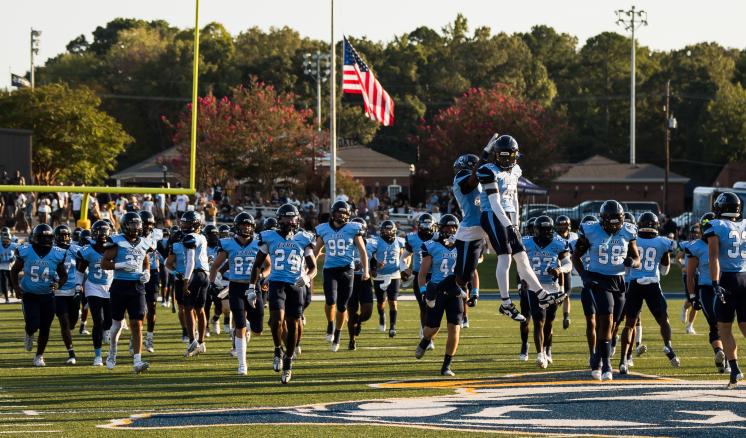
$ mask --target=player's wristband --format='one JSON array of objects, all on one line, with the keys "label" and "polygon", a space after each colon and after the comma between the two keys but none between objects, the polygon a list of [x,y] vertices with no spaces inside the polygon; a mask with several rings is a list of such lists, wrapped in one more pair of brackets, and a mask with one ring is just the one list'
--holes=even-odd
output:
[{"label": "player's wristband", "polygon": [[421,295],[422,294],[424,294],[427,290],[427,286],[425,285],[419,287]]}]

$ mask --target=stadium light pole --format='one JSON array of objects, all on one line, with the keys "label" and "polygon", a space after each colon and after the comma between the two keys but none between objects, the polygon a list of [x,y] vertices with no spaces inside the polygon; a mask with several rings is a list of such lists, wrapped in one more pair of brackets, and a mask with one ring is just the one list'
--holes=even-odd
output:
[{"label": "stadium light pole", "polygon": [[35,87],[34,57],[35,54],[38,54],[39,50],[39,45],[40,41],[41,31],[31,28],[30,35],[30,82],[32,91]]},{"label": "stadium light pole", "polygon": [[330,46],[330,62],[331,66],[330,79],[330,161],[329,165],[330,171],[330,202],[333,203],[336,198],[336,118],[336,59],[335,46],[334,23],[334,0],[330,0],[331,5]]},{"label": "stadium light pole", "polygon": [[630,163],[633,167],[636,163],[635,149],[636,145],[635,130],[635,123],[636,113],[635,102],[636,62],[635,55],[636,51],[635,36],[635,30],[637,26],[642,26],[647,25],[647,13],[643,10],[636,10],[633,5],[630,10],[619,10],[615,11],[617,18],[616,24],[622,26],[627,30],[631,31],[631,56],[630,67],[631,65],[630,80],[631,87],[630,92]]},{"label": "stadium light pole", "polygon": [[664,150],[665,160],[664,183],[664,201],[663,210],[667,217],[669,217],[669,183],[670,161],[670,140],[671,130],[676,129],[677,127],[677,121],[670,110],[670,80],[668,80],[666,84],[665,121],[665,139]]},{"label": "stadium light pole", "polygon": [[321,84],[329,78],[330,70],[330,55],[321,53],[319,50],[314,53],[305,53],[304,55],[303,68],[304,74],[313,78],[316,82],[317,104],[317,129],[319,133],[322,130],[321,111]]}]

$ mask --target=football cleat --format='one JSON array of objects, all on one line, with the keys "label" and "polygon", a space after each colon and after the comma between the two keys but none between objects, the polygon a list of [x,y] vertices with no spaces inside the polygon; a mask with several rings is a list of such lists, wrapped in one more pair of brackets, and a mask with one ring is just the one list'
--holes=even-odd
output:
[{"label": "football cleat", "polygon": [[396,336],[396,332],[397,333],[395,328],[391,328],[388,334],[390,338],[392,338]]},{"label": "football cleat", "polygon": [[420,359],[425,355],[426,351],[426,349],[424,349],[420,346],[418,345],[415,352],[415,357],[416,359]]},{"label": "football cleat", "polygon": [[149,368],[149,363],[147,362],[141,361],[136,363],[132,366],[136,374],[139,374],[145,371]]},{"label": "football cleat", "polygon": [[107,355],[106,363],[106,367],[111,370],[112,368],[113,370],[116,364],[116,353],[112,353],[110,350],[108,357]]},{"label": "football cleat", "polygon": [[46,365],[43,356],[39,355],[36,355],[34,359],[33,364],[36,367],[45,367]]},{"label": "football cleat", "polygon": [[200,343],[196,352],[199,354],[206,353],[206,343],[202,342],[203,343]]},{"label": "football cleat", "polygon": [[25,334],[24,344],[25,350],[28,352],[32,351],[34,339],[32,335]]},{"label": "football cleat", "polygon": [[696,332],[693,326],[694,325],[687,325],[686,328],[686,334],[695,335],[696,335]]},{"label": "football cleat", "polygon": [[212,331],[214,334],[218,335],[221,333],[219,321],[212,321],[211,325]]},{"label": "football cleat", "polygon": [[520,353],[519,356],[519,361],[524,362],[528,361],[529,357],[528,353]]},{"label": "football cleat", "polygon": [[198,350],[199,344],[197,340],[195,338],[187,347],[184,356],[187,357],[191,357],[197,354],[198,354]]},{"label": "football cleat", "polygon": [[499,308],[499,313],[509,317],[515,321],[522,322],[526,320],[526,319],[518,310],[514,304],[511,302],[506,304],[501,304]]},{"label": "football cleat", "polygon": [[325,338],[326,341],[328,342],[332,342],[333,340],[333,334],[331,333],[326,333]]},{"label": "football cleat", "polygon": [[604,381],[609,381],[613,380],[613,375],[611,371],[605,371],[601,376],[601,380]]},{"label": "football cleat", "polygon": [[231,332],[230,328],[230,324],[224,324],[223,326],[223,330],[225,333],[229,333]]},{"label": "football cleat", "polygon": [[300,356],[302,352],[302,348],[301,345],[297,345],[294,350],[294,355],[293,357],[295,358]]},{"label": "football cleat", "polygon": [[273,371],[278,372],[282,371],[282,360],[281,356],[275,355],[273,359]]},{"label": "football cleat", "polygon": [[292,377],[292,370],[290,369],[284,369],[286,370],[282,370],[281,381],[282,384],[286,384],[290,382]]},{"label": "football cleat", "polygon": [[673,368],[679,368],[680,366],[680,361],[673,350],[666,346],[664,346],[663,351],[666,355],[669,360]]},{"label": "football cleat", "polygon": [[628,369],[628,365],[626,362],[622,362],[619,366],[619,373],[622,375],[627,375],[629,370]]},{"label": "football cleat", "polygon": [[452,377],[456,375],[455,374],[449,367],[441,370],[441,375],[444,376]]},{"label": "football cleat", "polygon": [[75,356],[71,356],[70,358],[69,356],[65,363],[65,365],[74,365],[78,362],[77,361]]},{"label": "football cleat", "polygon": [[336,352],[339,350],[340,344],[339,342],[334,343],[334,341],[331,345],[331,349],[330,347],[331,352]]},{"label": "football cleat", "polygon": [[90,332],[85,328],[86,327],[81,325],[79,332],[80,335],[90,335]]},{"label": "football cleat", "polygon": [[460,324],[461,328],[469,328],[469,322],[467,318],[464,318]]},{"label": "football cleat", "polygon": [[385,324],[379,324],[379,330],[380,332],[384,332],[386,331],[386,327]]},{"label": "football cleat", "polygon": [[591,375],[592,379],[600,381],[601,379],[602,381],[602,373],[600,369],[596,369],[591,371]]},{"label": "football cleat", "polygon": [[626,363],[628,368],[630,368],[634,367],[634,359],[633,361],[632,357],[628,357]]},{"label": "football cleat", "polygon": [[154,353],[153,339],[146,338],[144,342],[144,346],[147,352],[148,351],[150,353]]},{"label": "football cleat", "polygon": [[563,319],[563,329],[565,330],[569,329],[570,325],[571,325],[571,321],[569,317],[567,317]]},{"label": "football cleat", "polygon": [[98,367],[103,366],[103,360],[101,356],[95,356],[93,361],[93,365],[94,367]]},{"label": "football cleat", "polygon": [[643,354],[647,352],[647,346],[644,344],[639,344],[635,349],[636,355],[639,357],[643,355]]},{"label": "football cleat", "polygon": [[[350,339],[348,346],[348,350],[352,350],[353,351],[357,349],[356,340],[352,339]],[[297,352],[296,353],[297,355]]]},{"label": "football cleat", "polygon": [[426,350],[430,351],[435,349],[435,345],[433,340],[431,340],[426,349]]},{"label": "football cleat", "polygon": [[551,351],[547,351],[545,354],[546,362],[547,360],[548,364],[553,364],[553,360]]},{"label": "football cleat", "polygon": [[724,351],[720,350],[716,352],[715,357],[715,365],[719,372],[720,373],[724,373],[726,368],[726,359]]},{"label": "football cleat", "polygon": [[537,366],[542,369],[546,369],[548,365],[545,355],[543,352],[541,352],[537,354],[536,361]]},{"label": "football cleat", "polygon": [[239,365],[237,372],[239,376],[246,376],[247,374],[247,367],[244,363],[243,365]]}]

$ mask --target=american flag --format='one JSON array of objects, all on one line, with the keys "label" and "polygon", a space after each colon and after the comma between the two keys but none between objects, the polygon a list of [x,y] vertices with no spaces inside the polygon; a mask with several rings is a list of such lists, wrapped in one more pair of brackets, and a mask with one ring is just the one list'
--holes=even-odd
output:
[{"label": "american flag", "polygon": [[353,94],[361,94],[364,102],[365,115],[373,120],[377,120],[385,126],[389,126],[393,124],[394,120],[394,102],[346,38],[343,41],[344,50],[343,83],[343,92]]}]

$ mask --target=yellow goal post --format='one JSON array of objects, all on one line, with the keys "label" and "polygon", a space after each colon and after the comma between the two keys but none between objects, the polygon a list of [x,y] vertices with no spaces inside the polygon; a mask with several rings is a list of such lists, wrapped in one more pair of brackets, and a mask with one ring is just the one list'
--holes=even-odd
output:
[{"label": "yellow goal post", "polygon": [[88,201],[91,193],[138,194],[156,194],[177,195],[182,194],[193,195],[196,190],[196,147],[198,83],[199,63],[199,0],[195,0],[195,15],[193,61],[193,72],[191,116],[190,151],[189,183],[187,188],[130,187],[90,186],[67,186],[63,185],[57,186],[35,185],[0,185],[0,192],[60,192],[83,193],[84,195],[81,205],[81,217],[77,225],[88,228],[90,224],[87,217],[88,213]]}]

